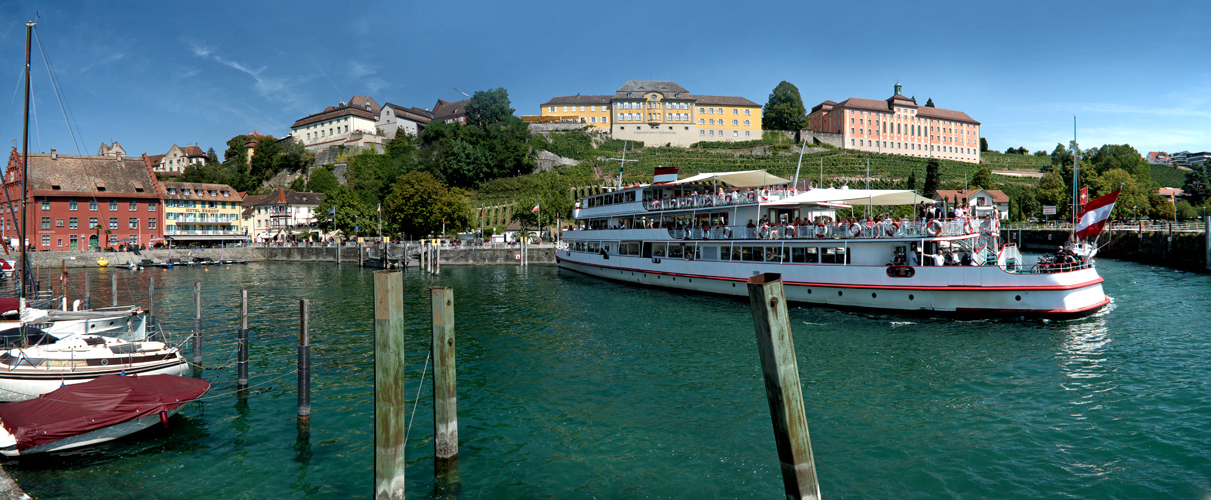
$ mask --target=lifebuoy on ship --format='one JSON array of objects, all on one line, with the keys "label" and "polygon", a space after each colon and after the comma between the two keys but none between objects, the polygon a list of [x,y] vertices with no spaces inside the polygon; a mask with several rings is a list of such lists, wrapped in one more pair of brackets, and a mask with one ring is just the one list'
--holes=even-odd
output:
[{"label": "lifebuoy on ship", "polygon": [[863,228],[860,223],[852,223],[849,227],[849,231],[851,236],[855,238],[860,236],[862,232]]},{"label": "lifebuoy on ship", "polygon": [[761,195],[762,202],[763,201],[768,201],[769,199],[769,193],[768,189],[763,189]]},{"label": "lifebuoy on ship", "polygon": [[937,219],[930,219],[926,226],[926,233],[930,236],[937,236],[941,232],[942,228],[942,223]]},{"label": "lifebuoy on ship", "polygon": [[971,218],[966,218],[964,226],[966,233],[974,233],[976,229],[975,223]]},{"label": "lifebuoy on ship", "polygon": [[815,234],[816,238],[824,238],[827,234],[827,225],[823,223],[819,223],[816,227]]},{"label": "lifebuoy on ship", "polygon": [[797,231],[795,225],[787,225],[785,230],[785,234],[787,238],[792,238],[796,237]]},{"label": "lifebuoy on ship", "polygon": [[894,222],[885,227],[885,232],[886,236],[891,237],[895,237],[899,234],[900,228],[899,224]]},{"label": "lifebuoy on ship", "polygon": [[723,229],[723,237],[726,239],[731,239],[732,237],[732,229],[729,227],[725,226]]}]

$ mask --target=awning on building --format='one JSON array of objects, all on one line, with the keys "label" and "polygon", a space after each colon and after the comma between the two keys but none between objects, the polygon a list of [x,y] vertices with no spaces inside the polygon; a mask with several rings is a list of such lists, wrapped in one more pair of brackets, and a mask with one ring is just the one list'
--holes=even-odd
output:
[{"label": "awning on building", "polygon": [[174,241],[209,241],[232,240],[245,240],[247,236],[240,234],[242,235],[168,235],[164,238]]}]

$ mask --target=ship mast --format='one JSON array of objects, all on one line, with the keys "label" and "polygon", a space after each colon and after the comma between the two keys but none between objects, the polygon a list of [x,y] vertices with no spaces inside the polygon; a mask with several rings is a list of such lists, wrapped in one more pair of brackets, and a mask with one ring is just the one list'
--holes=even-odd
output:
[{"label": "ship mast", "polygon": [[1078,194],[1078,163],[1079,149],[1076,138],[1077,137],[1076,126],[1076,117],[1074,114],[1074,138],[1072,143],[1073,165],[1073,175],[1072,184],[1073,188],[1072,205],[1072,226],[1070,232],[1070,240],[1075,240],[1075,226],[1077,223],[1077,206],[1079,201]]},{"label": "ship mast", "polygon": [[28,172],[28,144],[29,140],[28,131],[29,117],[31,61],[30,57],[31,51],[32,29],[36,23],[31,22],[26,23],[27,31],[26,41],[25,76],[24,91],[25,89],[22,163],[22,170],[21,183],[22,187],[21,208],[21,222],[18,231],[21,248],[21,278],[19,298],[26,298],[26,284],[28,273],[28,261],[26,253],[27,241],[27,211],[28,184],[27,180]]}]

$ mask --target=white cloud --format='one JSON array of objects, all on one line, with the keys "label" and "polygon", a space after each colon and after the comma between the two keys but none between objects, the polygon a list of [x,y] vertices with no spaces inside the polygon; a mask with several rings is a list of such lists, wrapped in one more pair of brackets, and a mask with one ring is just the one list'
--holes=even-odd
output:
[{"label": "white cloud", "polygon": [[190,47],[194,54],[196,56],[205,58],[211,54],[212,50],[211,48],[202,45],[194,42],[190,42]]},{"label": "white cloud", "polygon": [[366,65],[355,61],[350,63],[349,75],[356,79],[375,74],[377,70],[373,65]]}]

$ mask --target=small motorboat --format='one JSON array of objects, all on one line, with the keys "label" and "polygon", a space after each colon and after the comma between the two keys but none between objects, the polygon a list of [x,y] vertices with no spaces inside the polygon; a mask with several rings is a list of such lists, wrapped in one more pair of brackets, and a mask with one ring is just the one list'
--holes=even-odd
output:
[{"label": "small motorboat", "polygon": [[106,442],[140,431],[158,423],[167,426],[168,418],[180,410],[183,404],[199,398],[209,390],[211,384],[201,380],[171,375],[129,376],[106,375],[85,383],[64,386],[33,400],[0,404],[0,454],[11,457],[67,450]]},{"label": "small motorboat", "polygon": [[159,374],[184,375],[189,371],[188,362],[176,348],[157,341],[129,342],[114,338],[95,335],[73,335],[59,340],[41,339],[41,344],[33,336],[46,332],[26,327],[24,332],[20,329],[12,329],[0,332],[7,346],[24,345],[29,347],[11,347],[0,352],[0,401],[20,401],[34,398],[52,391],[63,385],[79,384],[105,375],[132,374],[154,375]]},{"label": "small motorboat", "polygon": [[117,264],[112,267],[121,269],[136,270],[141,269],[141,265],[131,262],[126,262],[128,263]]},{"label": "small motorboat", "polygon": [[24,325],[42,330],[57,338],[63,338],[75,334],[108,336],[128,341],[141,341],[147,339],[146,311],[134,306],[126,306],[103,308],[85,311],[64,311],[42,307],[34,307],[18,298],[0,298],[0,331],[17,328]]}]

